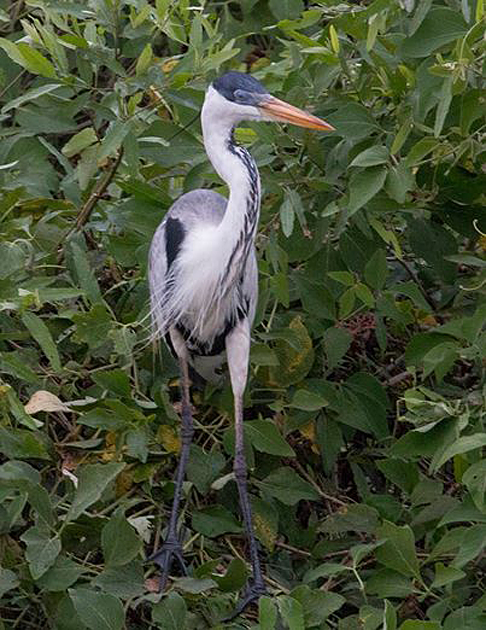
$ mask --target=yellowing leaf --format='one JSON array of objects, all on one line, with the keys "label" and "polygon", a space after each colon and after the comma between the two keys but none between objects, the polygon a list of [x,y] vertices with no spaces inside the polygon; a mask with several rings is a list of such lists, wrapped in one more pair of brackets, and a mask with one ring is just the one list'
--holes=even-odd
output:
[{"label": "yellowing leaf", "polygon": [[294,334],[298,343],[298,349],[292,346],[285,339],[280,339],[276,342],[275,353],[279,361],[279,367],[270,366],[267,370],[261,370],[267,379],[269,384],[285,387],[299,382],[309,373],[314,361],[314,350],[312,345],[312,341],[304,324],[300,316],[296,316],[290,323],[289,328]]},{"label": "yellowing leaf", "polygon": [[139,57],[137,61],[135,71],[137,76],[141,75],[147,70],[150,65],[152,61],[153,56],[152,49],[150,43],[147,43]]},{"label": "yellowing leaf", "polygon": [[162,69],[164,73],[168,73],[172,71],[177,64],[179,63],[179,59],[169,59],[162,64]]},{"label": "yellowing leaf", "polygon": [[333,25],[330,25],[329,30],[331,45],[332,48],[335,53],[339,53],[340,47],[339,41],[336,29]]},{"label": "yellowing leaf", "polygon": [[161,425],[158,430],[157,435],[157,441],[163,445],[166,450],[170,453],[174,453],[176,454],[180,452],[181,444],[180,439],[177,433],[174,428],[168,425]]},{"label": "yellowing leaf", "polygon": [[277,541],[278,525],[278,514],[273,506],[269,503],[258,498],[254,497],[251,502],[252,508],[253,522],[255,530],[255,534],[261,543],[271,552],[274,550],[276,539]]},{"label": "yellowing leaf", "polygon": [[316,429],[314,421],[310,421],[309,423],[300,428],[300,432],[302,436],[308,440],[311,444],[311,449],[314,453],[319,454],[320,452],[319,446],[316,442]]}]

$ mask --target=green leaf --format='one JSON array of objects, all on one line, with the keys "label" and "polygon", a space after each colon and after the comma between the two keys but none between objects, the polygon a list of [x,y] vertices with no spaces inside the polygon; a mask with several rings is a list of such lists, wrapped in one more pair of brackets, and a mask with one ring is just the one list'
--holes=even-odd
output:
[{"label": "green leaf", "polygon": [[406,348],[405,353],[405,359],[406,365],[420,365],[424,358],[430,350],[443,343],[451,340],[451,337],[437,332],[432,332],[428,333],[416,333]]},{"label": "green leaf", "polygon": [[153,56],[151,44],[147,43],[144,48],[142,52],[139,56],[135,68],[135,73],[137,77],[145,73],[147,69],[148,69],[152,62]]},{"label": "green leaf", "polygon": [[42,319],[33,313],[31,312],[25,312],[22,317],[23,322],[39,345],[48,359],[53,369],[57,372],[61,370],[61,365],[57,347],[48,328]]},{"label": "green leaf", "polygon": [[365,138],[371,135],[378,127],[376,123],[370,114],[368,109],[361,105],[356,103],[350,103],[345,105],[335,112],[327,116],[327,121],[336,128],[336,133],[352,141],[357,141]]},{"label": "green leaf", "polygon": [[89,261],[86,251],[79,246],[76,242],[72,242],[70,245],[77,277],[81,287],[90,301],[94,304],[102,302],[101,294],[98,283]]},{"label": "green leaf", "polygon": [[200,493],[204,495],[209,492],[210,487],[213,481],[216,480],[223,469],[226,463],[224,455],[215,449],[207,453],[200,447],[196,445],[191,445],[190,456],[186,472],[188,480],[192,482]]},{"label": "green leaf", "polygon": [[121,462],[119,463],[114,462],[105,464],[85,464],[78,469],[78,485],[73,502],[67,514],[66,519],[67,522],[77,519],[87,508],[100,499],[102,493],[124,468],[126,464]]},{"label": "green leaf", "polygon": [[93,584],[108,593],[117,597],[124,599],[143,596],[146,592],[144,581],[144,570],[141,560],[136,559],[124,565],[119,565],[104,569],[95,579]]},{"label": "green leaf", "polygon": [[277,610],[276,605],[273,598],[266,596],[262,596],[259,601],[259,615],[258,620],[259,622],[260,630],[274,630],[277,622]]},{"label": "green leaf", "polygon": [[77,341],[87,343],[91,349],[96,348],[107,341],[108,335],[112,326],[112,319],[104,304],[95,304],[90,311],[83,313],[73,315],[72,319],[76,326],[76,330],[75,337]]},{"label": "green leaf", "polygon": [[261,481],[257,482],[260,487],[271,496],[273,496],[286,505],[294,505],[301,500],[319,500],[319,495],[312,485],[303,479],[294,471],[291,468],[283,467],[277,469]]},{"label": "green leaf", "polygon": [[378,513],[376,509],[364,504],[350,504],[344,511],[334,513],[330,516],[320,525],[319,530],[327,534],[340,536],[346,532],[363,532],[369,534],[375,534],[379,523]]},{"label": "green leaf", "polygon": [[[38,385],[40,384],[40,380],[32,369],[22,361],[20,353],[16,352],[3,352],[0,356],[0,371],[4,373],[9,374],[18,378],[32,384]],[[11,393],[15,395],[16,400],[19,400],[13,392]],[[30,420],[26,419],[28,423]]]},{"label": "green leaf", "polygon": [[410,150],[405,158],[404,163],[408,168],[414,166],[418,163],[427,155],[432,152],[435,148],[439,146],[439,140],[432,137],[427,136],[420,139]]},{"label": "green leaf", "polygon": [[356,281],[354,276],[351,272],[345,271],[329,271],[328,274],[329,277],[337,282],[346,286],[350,287],[354,286]]},{"label": "green leaf", "polygon": [[325,350],[327,359],[327,366],[329,370],[333,370],[345,355],[349,349],[353,338],[350,332],[344,328],[336,327],[331,327],[326,330],[323,337]]},{"label": "green leaf", "polygon": [[412,36],[405,39],[401,47],[401,53],[406,56],[411,57],[425,57],[440,48],[450,43],[463,36],[467,30],[467,26],[459,12],[450,8],[438,7],[430,10],[424,18],[419,27]]},{"label": "green leaf", "polygon": [[384,614],[383,621],[383,630],[397,630],[397,614],[392,604],[387,600],[385,600]]},{"label": "green leaf", "polygon": [[287,238],[293,233],[295,214],[294,209],[290,195],[287,195],[284,200],[280,208],[280,220],[282,231]]},{"label": "green leaf", "polygon": [[0,571],[0,599],[9,591],[13,589],[17,588],[20,582],[17,576],[13,571],[6,569],[2,567]]},{"label": "green leaf", "polygon": [[294,457],[295,453],[288,443],[284,439],[272,420],[260,420],[246,421],[244,427],[245,434],[254,448],[261,452],[284,457]]},{"label": "green leaf", "polygon": [[50,456],[46,448],[45,440],[41,440],[41,435],[29,430],[11,428],[7,429],[0,427],[0,452],[12,459],[30,459],[32,458],[46,460],[51,460]]},{"label": "green leaf", "polygon": [[0,466],[0,480],[5,481],[12,481],[16,482],[21,481],[26,481],[32,484],[40,484],[40,473],[28,463],[20,461],[10,460],[1,465]]},{"label": "green leaf", "polygon": [[198,594],[203,593],[216,587],[217,583],[213,579],[207,578],[198,579],[198,578],[187,577],[179,578],[177,583],[179,588],[185,592],[192,594]]},{"label": "green leaf", "polygon": [[85,572],[85,568],[81,566],[69,558],[61,555],[56,558],[55,562],[37,581],[37,585],[42,589],[47,591],[56,592],[64,591],[75,583],[81,575]]},{"label": "green leaf", "polygon": [[387,597],[401,598],[406,599],[414,592],[414,588],[412,580],[390,569],[376,569],[366,581],[366,592],[373,595],[377,595],[380,599]]},{"label": "green leaf", "polygon": [[476,559],[483,551],[486,546],[486,524],[479,524],[468,527],[464,534],[460,544],[459,550],[453,561],[454,566],[457,568],[465,567],[470,562]]},{"label": "green leaf", "polygon": [[66,143],[62,149],[62,153],[69,158],[81,152],[88,147],[96,143],[98,140],[97,136],[93,127],[87,127],[71,137],[69,141]]},{"label": "green leaf", "polygon": [[49,532],[45,528],[38,526],[33,526],[20,537],[27,544],[26,557],[32,577],[36,580],[39,578],[53,565],[61,550],[61,542],[58,536],[49,537]]},{"label": "green leaf", "polygon": [[193,528],[200,533],[211,538],[219,536],[225,533],[240,533],[242,530],[242,526],[235,518],[232,513],[228,511],[224,506],[216,505],[193,513],[192,522]]},{"label": "green leaf", "polygon": [[413,127],[413,124],[409,118],[403,122],[398,131],[395,137],[391,146],[390,153],[395,156],[400,150],[404,144],[409,134]]},{"label": "green leaf", "polygon": [[30,45],[23,42],[15,43],[0,37],[0,47],[4,49],[8,56],[14,61],[33,74],[39,75],[50,78],[56,78],[56,71],[53,65],[37,50]]},{"label": "green leaf", "polygon": [[350,196],[347,210],[349,218],[378,193],[382,188],[386,178],[387,172],[386,168],[382,166],[375,166],[359,172],[353,175],[350,180]]},{"label": "green leaf", "polygon": [[443,451],[440,457],[433,461],[431,465],[434,472],[438,470],[444,463],[456,455],[465,453],[486,446],[486,433],[474,433],[476,434],[460,437]]},{"label": "green leaf", "polygon": [[330,592],[323,592],[316,590],[311,590],[307,585],[301,585],[291,591],[291,597],[299,601],[302,607],[304,618],[306,628],[317,627],[321,627],[327,618],[338,610],[344,605],[346,601],[344,597],[338,594]]},{"label": "green leaf", "polygon": [[122,510],[117,510],[102,530],[101,541],[106,567],[112,567],[126,564],[134,559],[142,551],[142,542],[135,530],[129,523],[125,517]]},{"label": "green leaf", "polygon": [[444,80],[438,103],[436,117],[434,125],[434,137],[436,138],[440,136],[452,99],[452,95],[453,77],[451,76]]},{"label": "green leaf", "polygon": [[92,380],[101,387],[118,397],[123,398],[129,398],[131,395],[131,391],[130,382],[127,374],[124,370],[118,369],[114,369],[108,371],[98,372],[92,375]]},{"label": "green leaf", "polygon": [[396,166],[389,166],[385,185],[385,189],[388,195],[394,200],[401,204],[405,202],[407,197],[407,193],[413,189],[415,181],[412,168],[408,167],[404,161],[402,161]]},{"label": "green leaf", "polygon": [[351,571],[350,567],[340,564],[328,562],[318,566],[318,567],[309,570],[304,574],[303,581],[305,583],[311,583],[320,579],[321,578],[328,578],[337,575],[346,571]]},{"label": "green leaf", "polygon": [[0,242],[0,255],[2,262],[0,269],[0,279],[5,279],[16,272],[24,268],[27,261],[27,254],[18,243]]},{"label": "green leaf", "polygon": [[55,83],[57,84],[48,84],[28,90],[24,93],[18,97],[8,102],[2,109],[2,113],[6,113],[8,111],[12,109],[16,109],[25,103],[36,99],[60,88],[62,85]]},{"label": "green leaf", "polygon": [[98,162],[101,162],[119,149],[124,139],[131,129],[130,123],[126,121],[118,120],[112,123],[101,143],[101,148],[98,157]]},{"label": "green leaf", "polygon": [[481,461],[471,465],[463,475],[462,478],[462,482],[467,488],[477,508],[483,512],[486,512],[486,459],[482,459]]},{"label": "green leaf", "polygon": [[407,620],[400,626],[399,630],[441,630],[442,626],[439,622],[430,621],[414,620]]},{"label": "green leaf", "polygon": [[448,584],[450,584],[466,576],[465,572],[459,569],[457,569],[451,566],[446,566],[442,563],[435,563],[435,575],[434,580],[431,586],[434,588],[438,589]]},{"label": "green leaf", "polygon": [[101,593],[85,588],[78,588],[76,589],[69,589],[69,595],[74,605],[76,611],[83,623],[91,630],[120,630],[124,627],[125,617],[123,606],[119,599],[111,595]]},{"label": "green leaf", "polygon": [[415,541],[413,533],[409,525],[399,526],[385,520],[382,526],[378,528],[377,535],[385,540],[384,545],[377,549],[376,554],[377,560],[387,567],[392,569],[404,575],[420,579],[420,572],[415,547]]},{"label": "green leaf", "polygon": [[365,150],[358,154],[353,160],[350,165],[352,167],[368,167],[382,164],[388,161],[389,154],[388,149],[384,146],[380,146],[376,145]]},{"label": "green leaf", "polygon": [[[34,430],[43,426],[42,422],[35,419],[25,411],[25,406],[21,403],[13,389],[7,385],[3,385],[3,393],[6,399],[6,406],[19,423],[29,428]],[[16,374],[21,380],[25,372],[29,373],[28,370],[24,371],[20,368]],[[0,360],[0,367],[4,369],[7,366]],[[10,359],[8,368],[12,366],[12,362]],[[35,379],[33,383],[37,384],[37,379]],[[18,362],[14,361],[14,365]],[[8,357],[11,359],[14,357]]]},{"label": "green leaf", "polygon": [[277,20],[292,19],[299,17],[304,9],[304,4],[302,0],[269,0],[269,8]]},{"label": "green leaf", "polygon": [[243,588],[247,580],[248,574],[245,562],[239,558],[234,558],[230,563],[224,575],[222,576],[212,575],[214,581],[218,584],[218,588],[223,592],[236,592]]},{"label": "green leaf", "polygon": [[[409,239],[411,248],[417,256],[422,258],[428,263],[443,282],[450,283],[455,281],[457,276],[457,266],[447,260],[446,257],[457,253],[458,244],[452,233],[444,227],[438,224],[423,219],[409,220]],[[434,248],[430,247],[430,242],[434,242]]]},{"label": "green leaf", "polygon": [[298,389],[295,393],[290,404],[290,407],[307,411],[314,411],[319,410],[328,405],[328,402],[319,394],[309,390],[302,389]]},{"label": "green leaf", "polygon": [[292,630],[305,630],[304,615],[303,607],[300,602],[292,597],[285,595],[281,595],[277,598],[277,602],[282,619],[286,623],[288,628]]},{"label": "green leaf", "polygon": [[361,283],[357,283],[354,289],[356,297],[360,299],[365,305],[371,308],[374,306],[375,302],[373,295],[370,290],[365,284]]},{"label": "green leaf", "polygon": [[181,630],[186,627],[187,606],[183,598],[178,593],[170,593],[170,594],[152,607],[152,621],[164,630]]},{"label": "green leaf", "polygon": [[364,277],[368,285],[377,290],[381,289],[384,287],[388,273],[388,269],[385,250],[380,248],[376,250],[374,254],[366,264],[364,270]]}]

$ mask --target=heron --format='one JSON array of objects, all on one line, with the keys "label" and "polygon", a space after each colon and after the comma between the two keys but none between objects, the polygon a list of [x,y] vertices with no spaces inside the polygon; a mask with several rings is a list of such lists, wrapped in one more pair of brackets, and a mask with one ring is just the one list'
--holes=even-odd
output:
[{"label": "heron", "polygon": [[164,590],[174,561],[186,572],[181,542],[177,529],[183,482],[194,431],[190,394],[190,368],[209,381],[215,380],[222,365],[227,362],[234,402],[235,453],[233,471],[238,491],[241,514],[247,539],[252,573],[235,609],[235,616],[266,592],[252,521],[244,447],[243,418],[243,397],[247,381],[250,345],[250,332],[255,314],[258,291],[257,259],[254,242],[259,218],[261,190],[258,169],[249,151],[235,142],[233,129],[241,121],[279,121],[317,130],[333,131],[333,127],[323,120],[271,95],[260,82],[251,75],[232,71],[217,78],[207,88],[201,114],[204,147],[212,167],[229,188],[229,199],[212,190],[197,189],[182,195],[170,208],[155,232],[150,248],[148,276],[154,337],[165,339],[179,364],[181,391],[181,452],[176,472],[173,503],[163,546],[149,558],[161,568],[160,590]]}]

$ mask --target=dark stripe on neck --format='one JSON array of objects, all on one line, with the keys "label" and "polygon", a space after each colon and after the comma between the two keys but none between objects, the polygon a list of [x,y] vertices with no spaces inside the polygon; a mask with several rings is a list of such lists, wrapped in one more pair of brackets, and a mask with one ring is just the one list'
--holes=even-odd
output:
[{"label": "dark stripe on neck", "polygon": [[232,131],[227,144],[228,150],[240,160],[247,172],[249,185],[246,198],[246,206],[243,227],[239,235],[234,249],[228,261],[226,269],[226,273],[230,273],[232,265],[236,259],[239,259],[242,269],[242,271],[250,250],[252,246],[258,223],[260,201],[259,194],[259,176],[256,164],[247,149],[235,143]]}]

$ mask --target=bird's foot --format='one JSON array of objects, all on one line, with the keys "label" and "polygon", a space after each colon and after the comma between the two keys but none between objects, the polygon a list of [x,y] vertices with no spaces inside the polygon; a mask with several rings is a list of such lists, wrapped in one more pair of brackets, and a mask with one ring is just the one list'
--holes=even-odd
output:
[{"label": "bird's foot", "polygon": [[235,608],[229,617],[225,618],[223,621],[227,622],[233,620],[245,610],[250,603],[257,603],[261,596],[267,594],[267,590],[263,581],[261,580],[255,580],[249,579],[239,599]]},{"label": "bird's foot", "polygon": [[187,570],[183,556],[183,551],[181,543],[174,537],[168,537],[163,544],[161,548],[152,554],[147,560],[156,564],[161,568],[161,574],[159,584],[159,590],[163,591],[167,583],[168,577],[172,566],[175,560],[176,561],[183,575],[187,575]]}]

